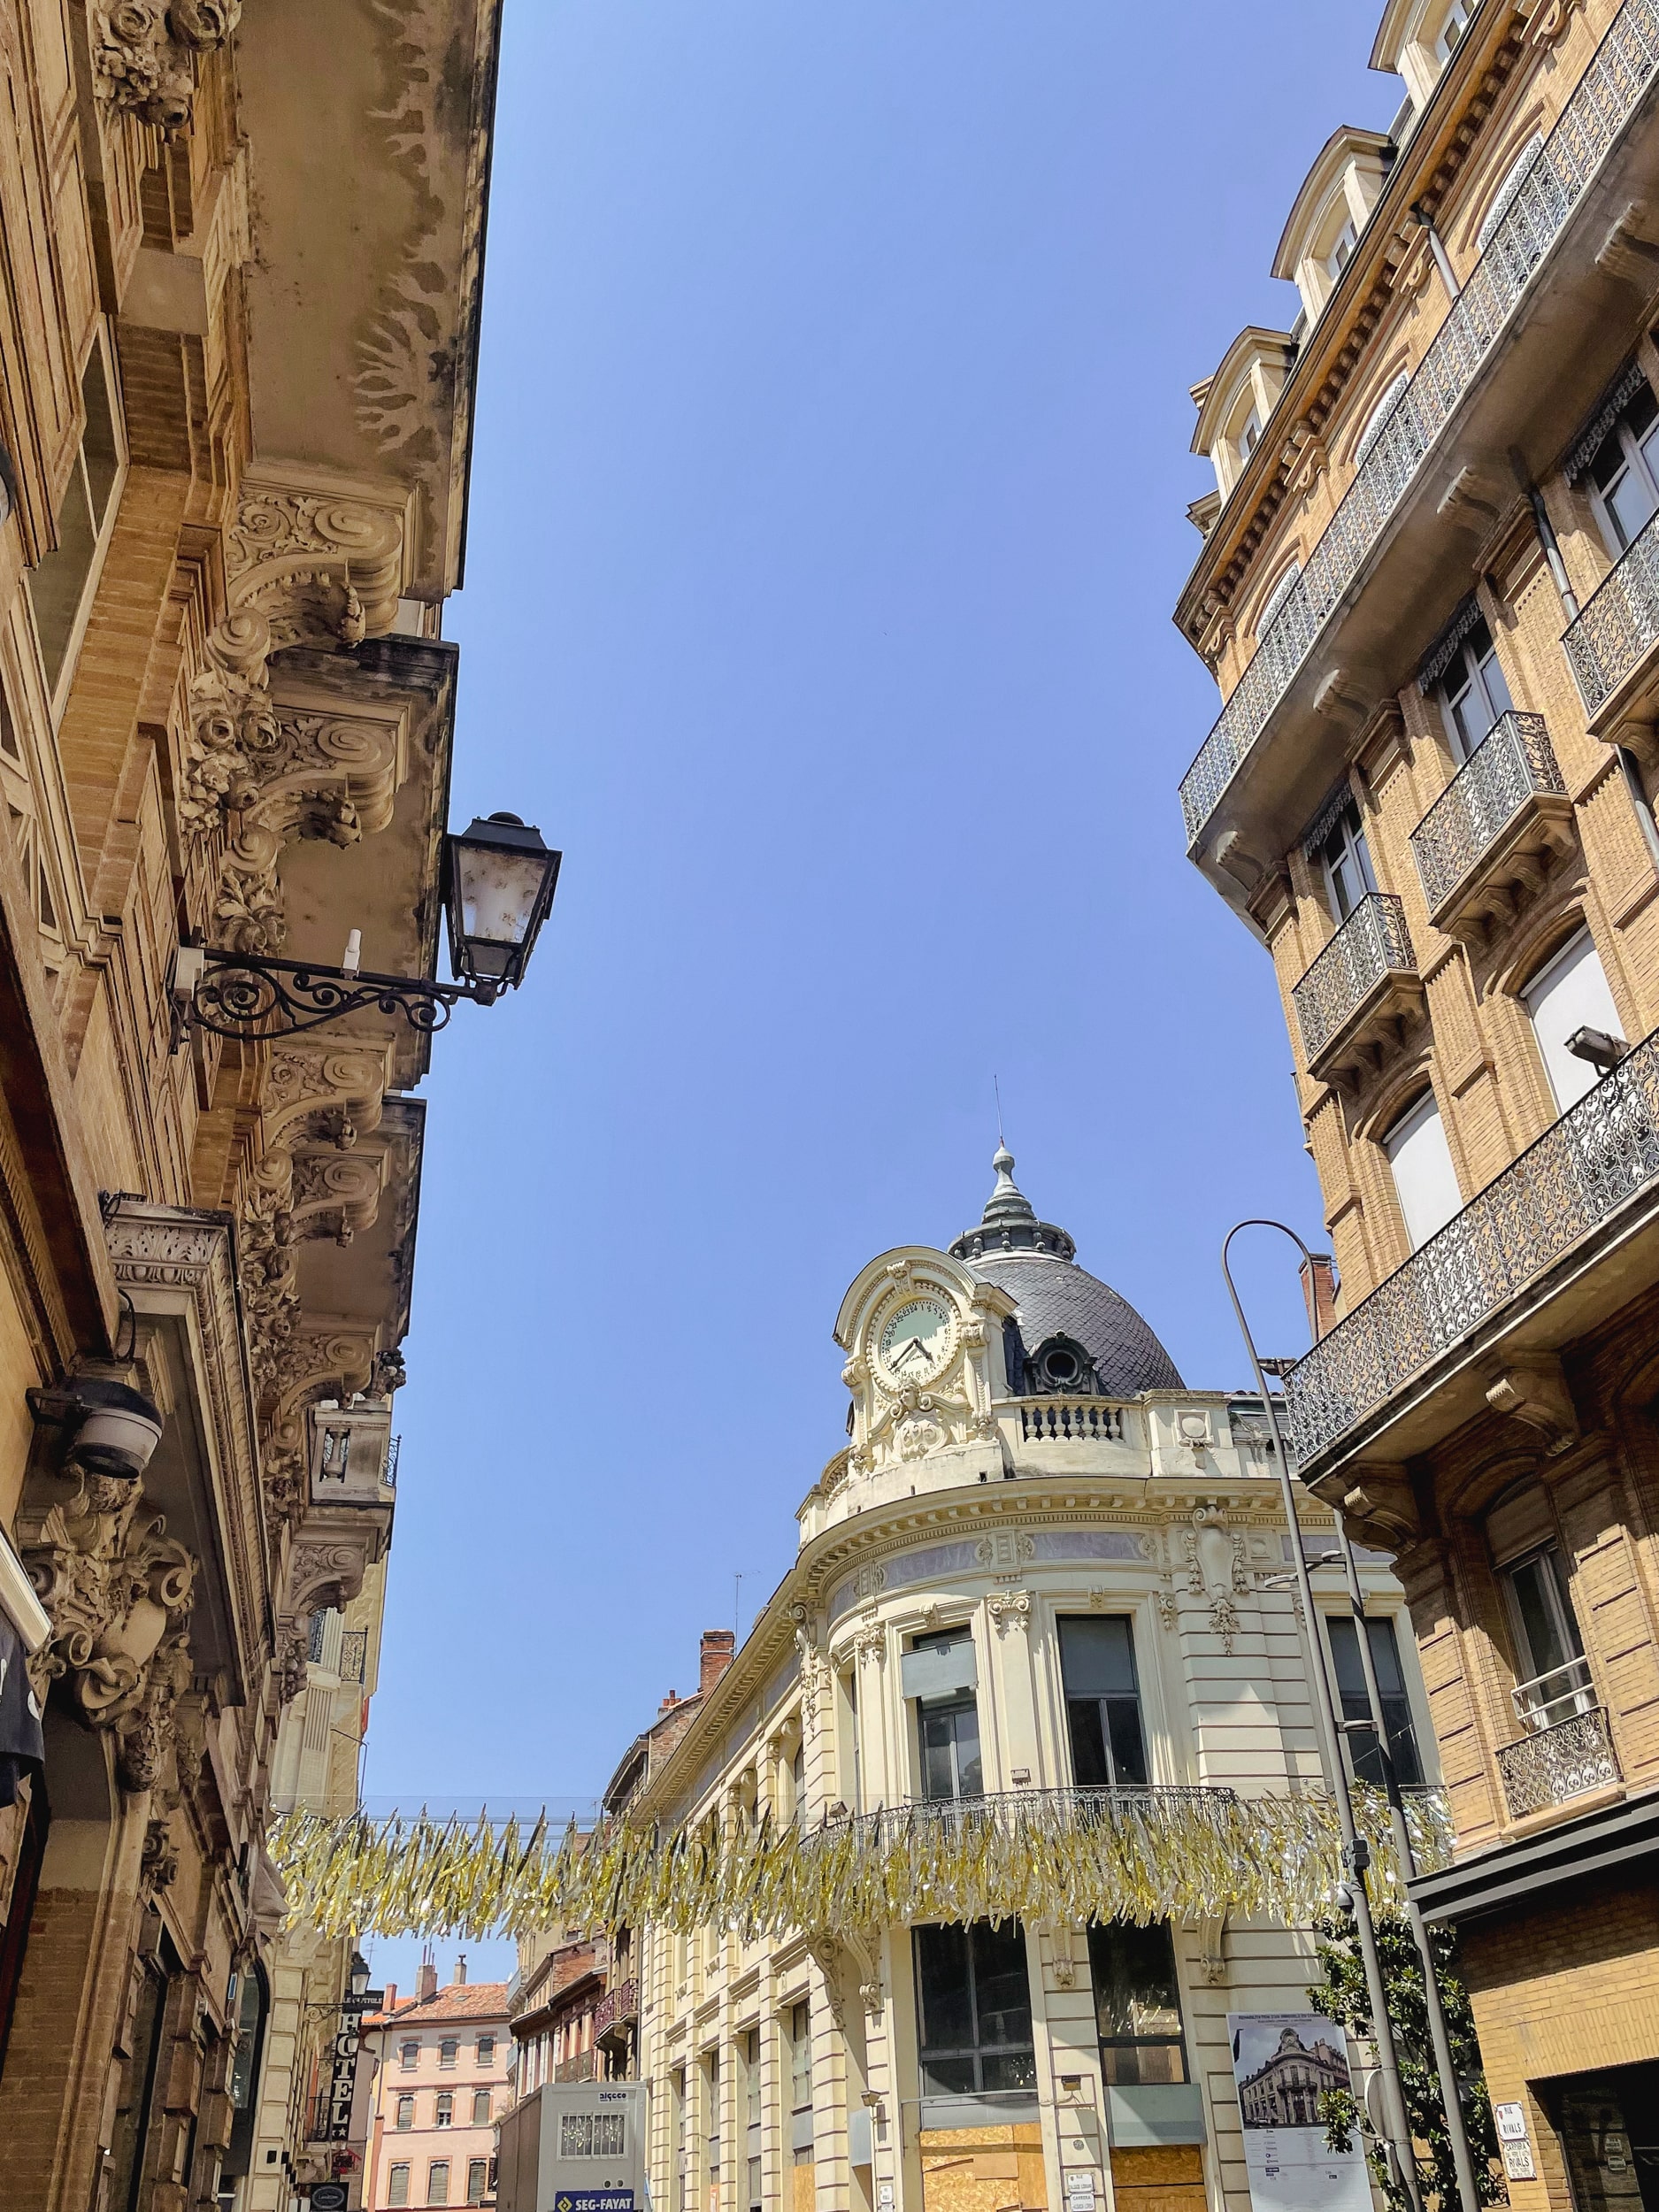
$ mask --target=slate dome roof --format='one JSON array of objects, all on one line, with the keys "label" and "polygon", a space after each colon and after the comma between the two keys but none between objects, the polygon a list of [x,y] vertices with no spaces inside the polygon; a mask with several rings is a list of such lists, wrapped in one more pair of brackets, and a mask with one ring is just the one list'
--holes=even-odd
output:
[{"label": "slate dome roof", "polygon": [[[1013,1181],[1014,1158],[1001,1146],[992,1162],[998,1178],[979,1224],[959,1237],[949,1249],[977,1276],[1003,1290],[1018,1301],[1018,1348],[1010,1345],[1010,1371],[1018,1356],[1033,1363],[1045,1345],[1060,1337],[1082,1348],[1094,1366],[1094,1390],[1103,1396],[1128,1398],[1148,1389],[1181,1389],[1184,1386],[1173,1363],[1148,1324],[1119,1294],[1075,1263],[1075,1242],[1065,1230],[1037,1219],[1034,1210]],[[1060,1386],[1040,1372],[1015,1384],[1028,1391]],[[1088,1392],[1087,1379],[1064,1386]]]}]

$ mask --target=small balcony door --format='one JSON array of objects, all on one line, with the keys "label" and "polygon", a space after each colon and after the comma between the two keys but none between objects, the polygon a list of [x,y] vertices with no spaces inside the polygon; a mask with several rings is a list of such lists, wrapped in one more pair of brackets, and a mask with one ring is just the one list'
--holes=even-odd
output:
[{"label": "small balcony door", "polygon": [[1594,1707],[1595,1699],[1559,1550],[1553,1543],[1504,1568],[1502,1577],[1517,1643],[1518,1679],[1513,1698],[1521,1718],[1533,1730],[1548,1729]]},{"label": "small balcony door", "polygon": [[1357,805],[1350,802],[1318,849],[1333,918],[1339,925],[1346,920],[1364,896],[1377,889],[1367,843]]},{"label": "small balcony door", "polygon": [[1511,710],[1512,702],[1486,622],[1483,619],[1477,621],[1462,641],[1440,685],[1443,718],[1455,752],[1460,762],[1467,762],[1502,714]]}]

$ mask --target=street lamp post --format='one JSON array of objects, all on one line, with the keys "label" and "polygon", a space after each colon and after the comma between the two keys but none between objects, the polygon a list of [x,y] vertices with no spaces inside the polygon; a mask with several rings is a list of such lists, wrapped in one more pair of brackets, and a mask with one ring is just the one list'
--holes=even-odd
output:
[{"label": "street lamp post", "polygon": [[[1357,1832],[1341,1740],[1350,1726],[1339,1717],[1302,1542],[1294,1485],[1277,1410],[1229,1265],[1230,1245],[1241,1230],[1260,1225],[1289,1236],[1311,1270],[1312,1256],[1303,1240],[1283,1223],[1256,1218],[1238,1223],[1228,1233],[1222,1248],[1222,1270],[1272,1433],[1279,1483],[1292,1543],[1294,1570],[1307,1624],[1321,1736],[1343,1839],[1343,1854],[1375,2032],[1389,2148],[1401,2180],[1413,2206],[1421,2212],[1421,2196],[1364,1872],[1370,1853]],[[1428,1932],[1408,1886],[1416,1865],[1389,1747],[1355,1555],[1340,1510],[1335,1517],[1366,1690],[1370,1718],[1354,1725],[1371,1731],[1379,1750],[1394,1843],[1405,1890],[1406,1915],[1424,1966],[1425,2003],[1463,2212],[1479,2212],[1479,2200],[1454,2060]]]},{"label": "street lamp post", "polygon": [[352,930],[340,967],[181,944],[175,954],[171,983],[173,1050],[179,1049],[189,1027],[233,1039],[257,1041],[296,1034],[360,1010],[401,1016],[414,1030],[430,1033],[446,1025],[456,1005],[464,1000],[487,1006],[521,981],[538,933],[551,905],[563,856],[547,847],[539,832],[509,813],[473,820],[467,832],[445,836],[443,893],[454,982],[393,976],[361,970],[358,932]]}]

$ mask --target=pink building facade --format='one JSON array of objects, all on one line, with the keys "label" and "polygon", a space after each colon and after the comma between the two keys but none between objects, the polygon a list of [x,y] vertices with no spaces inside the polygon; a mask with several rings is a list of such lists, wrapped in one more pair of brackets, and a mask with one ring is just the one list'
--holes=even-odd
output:
[{"label": "pink building facade", "polygon": [[399,2001],[395,1986],[387,1992],[387,2009],[365,2022],[365,2035],[373,2065],[373,2108],[362,2198],[365,2212],[405,2212],[406,2208],[494,2206],[495,2127],[513,2101],[509,2067],[514,2044],[510,2032],[507,1983],[467,1984],[464,1960],[457,1960],[456,1980],[439,1988],[434,1968],[422,1967],[414,1996]]}]

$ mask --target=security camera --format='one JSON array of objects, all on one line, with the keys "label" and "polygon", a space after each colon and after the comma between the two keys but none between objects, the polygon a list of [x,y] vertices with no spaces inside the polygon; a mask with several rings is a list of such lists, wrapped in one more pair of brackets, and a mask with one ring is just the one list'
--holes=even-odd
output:
[{"label": "security camera", "polygon": [[1629,1055],[1630,1048],[1625,1040],[1590,1026],[1583,1026],[1572,1033],[1564,1041],[1567,1052],[1591,1064],[1603,1076],[1610,1072]]},{"label": "security camera", "polygon": [[163,1419],[154,1403],[137,1388],[111,1379],[86,1376],[76,1379],[72,1386],[75,1406],[81,1417],[66,1456],[92,1473],[127,1480],[142,1478],[161,1438]]},{"label": "security camera", "polygon": [[1348,1917],[1353,1917],[1356,1909],[1356,1898],[1353,1888],[1348,1882],[1339,1881],[1334,1886],[1332,1893],[1332,1901],[1338,1912]]}]

